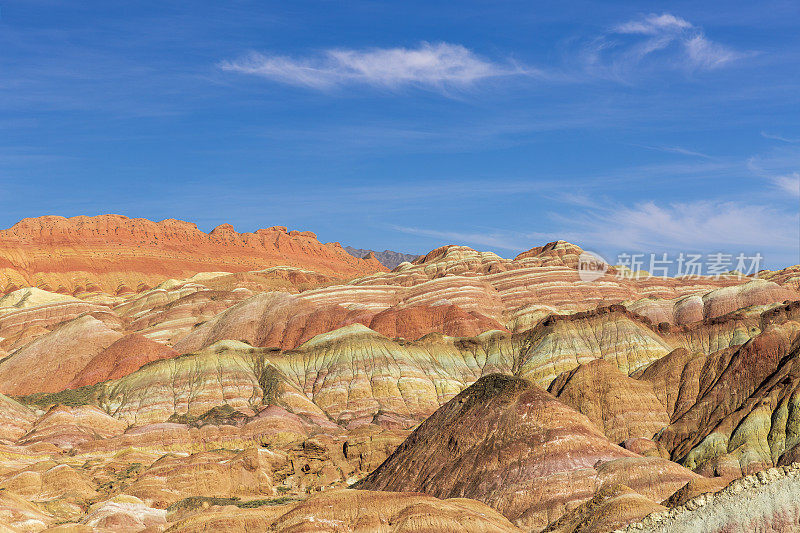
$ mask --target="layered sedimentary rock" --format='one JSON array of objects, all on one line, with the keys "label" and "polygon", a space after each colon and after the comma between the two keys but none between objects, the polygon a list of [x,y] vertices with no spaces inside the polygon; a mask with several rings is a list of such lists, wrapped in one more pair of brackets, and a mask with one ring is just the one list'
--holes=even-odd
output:
[{"label": "layered sedimentary rock", "polygon": [[782,286],[767,280],[756,281],[738,275],[692,278],[645,277],[634,279],[621,276],[612,268],[602,277],[589,281],[582,280],[577,269],[581,249],[562,240],[529,250],[514,259],[504,259],[492,253],[476,251],[465,246],[447,246],[434,250],[411,263],[403,263],[391,272],[365,276],[346,284],[307,291],[301,295],[312,302],[340,305],[349,308],[382,310],[397,306],[432,305],[450,303],[493,319],[513,330],[525,330],[550,313],[570,313],[610,304],[623,304],[640,314],[651,317],[651,322],[686,323],[695,319],[714,318],[743,306],[768,306],[800,297],[792,286]]},{"label": "layered sedimentary rock", "polygon": [[[92,401],[134,424],[162,422],[174,415],[198,416],[221,403],[239,409],[274,400],[265,388],[268,375],[292,401],[281,405],[293,411],[327,417],[346,425],[372,420],[378,413],[407,420],[405,424],[421,420],[480,377],[494,372],[515,373],[545,388],[560,374],[599,360],[609,365],[583,368],[577,376],[590,376],[594,367],[610,373],[595,384],[614,377],[616,385],[650,398],[644,407],[655,409],[630,418],[619,412],[603,426],[615,443],[634,437],[649,437],[668,423],[678,394],[656,380],[641,382],[625,377],[628,372],[648,372],[648,377],[677,353],[646,321],[616,306],[591,312],[549,319],[527,332],[513,334],[496,330],[472,337],[452,337],[431,333],[414,342],[391,339],[357,323],[317,335],[294,350],[255,348],[242,341],[221,341],[178,358],[168,348],[134,335],[122,336],[88,360],[68,383],[71,388],[111,380],[91,389]],[[295,316],[301,325],[308,319],[295,309],[306,304],[292,295],[272,294],[245,300],[195,330],[200,347],[216,336],[268,344],[270,339],[287,339],[286,326]],[[592,405],[607,404],[610,409],[621,408],[621,402],[611,402],[613,391],[587,389],[587,415]],[[576,398],[591,380],[581,378],[568,388]],[[266,310],[267,317],[285,317],[288,322],[251,319]],[[600,409],[594,415],[603,419],[612,415]],[[680,387],[691,386],[691,372]],[[193,347],[178,342],[179,352]],[[245,316],[245,321],[230,320],[231,316]],[[617,427],[622,418],[629,425]]]},{"label": "layered sedimentary rock", "polygon": [[[227,338],[243,340],[255,345],[293,348],[317,334],[353,323],[361,323],[388,336],[416,339],[427,333],[436,332],[457,336],[470,336],[492,329],[524,331],[553,314],[568,314],[618,303],[654,324],[678,324],[673,330],[664,329],[680,342],[709,345],[697,349],[713,352],[718,335],[707,335],[707,327],[696,328],[697,320],[709,322],[738,313],[746,321],[755,322],[760,313],[787,300],[800,298],[800,294],[771,282],[733,277],[694,280],[652,279],[628,280],[609,275],[596,282],[581,282],[576,270],[549,256],[508,260],[462,247],[448,247],[423,258],[418,265],[406,264],[393,272],[359,278],[350,283],[305,291],[295,297],[256,295],[253,301],[231,310],[178,341],[181,351],[195,350]],[[722,339],[720,343],[744,342],[752,333],[742,339],[738,330],[730,328],[730,339]],[[153,314],[147,327],[155,331],[162,327],[155,323],[161,317]],[[747,306],[747,313],[737,312],[741,305]]]},{"label": "layered sedimentary rock", "polygon": [[45,294],[40,298],[25,301],[33,305],[25,305],[0,308],[0,347],[8,352],[12,352],[24,346],[29,342],[42,334],[46,333],[59,324],[88,313],[109,313],[109,307],[61,295],[35,290]]},{"label": "layered sedimentary rock", "polygon": [[387,531],[432,531],[453,532],[470,531],[515,532],[519,530],[506,519],[482,503],[464,498],[439,500],[422,495],[385,492],[353,491],[341,491],[336,493],[318,496],[298,505],[275,520],[271,527],[280,531],[299,531],[308,528],[307,523],[320,521],[327,527],[355,528],[374,531],[385,527]]},{"label": "layered sedimentary rock", "polygon": [[648,318],[654,323],[687,324],[721,316],[743,309],[756,307],[755,311],[762,311],[768,306],[783,303],[784,301],[797,299],[797,291],[764,279],[754,279],[740,285],[719,288],[703,294],[697,294],[669,300],[647,298],[623,304],[629,309]]},{"label": "layered sedimentary rock", "polygon": [[37,417],[33,411],[27,407],[4,395],[0,395],[0,443],[11,443],[15,442],[29,431],[37,419]]},{"label": "layered sedimentary rock", "polygon": [[102,383],[92,390],[97,403],[116,417],[135,425],[164,422],[175,416],[198,417],[218,406],[228,406],[234,409],[251,409],[266,400],[275,402],[279,397],[297,412],[310,413],[324,419],[324,414],[288,381],[262,358],[263,354],[254,355],[249,346],[228,340],[198,354],[153,362],[141,369],[120,379]]},{"label": "layered sedimentary rock", "polygon": [[543,390],[520,378],[492,374],[483,378],[454,398],[425,421],[409,437],[379,468],[358,484],[359,488],[374,490],[412,490],[424,492],[441,498],[468,497],[484,501],[517,524],[539,532],[573,505],[590,499],[597,488],[605,483],[623,483],[652,500],[664,499],[696,475],[666,460],[642,457],[614,445],[583,415],[565,405]]},{"label": "layered sedimentary rock", "polygon": [[662,357],[671,351],[671,346],[664,340],[647,320],[627,311],[624,307],[616,305],[565,316],[552,315],[541,321],[537,326],[525,333],[525,346],[520,355],[519,365],[515,369],[519,375],[545,387],[561,373],[572,369],[583,363],[598,359],[609,360],[626,375]]},{"label": "layered sedimentary rock", "polygon": [[669,424],[670,420],[666,407],[658,400],[651,383],[630,378],[609,362],[602,359],[597,359],[559,376],[550,386],[548,390],[563,402],[585,415],[613,442],[618,443],[634,438],[650,438]]},{"label": "layered sedimentary rock", "polygon": [[312,232],[289,231],[278,226],[249,233],[237,233],[229,224],[223,224],[207,234],[199,230],[195,224],[172,219],[157,222],[114,215],[69,218],[50,216],[23,220],[0,234],[0,284],[7,292],[19,287],[32,286],[56,292],[73,293],[100,290],[111,293],[121,293],[139,290],[143,286],[153,286],[168,278],[188,277],[199,272],[238,272],[278,265],[300,267],[336,277],[345,278],[385,269],[376,259],[355,259],[336,243],[322,245]]},{"label": "layered sedimentary rock", "polygon": [[66,388],[72,389],[126,376],[153,361],[175,357],[180,354],[169,347],[146,338],[136,333],[132,333],[120,338],[92,358],[80,372],[68,383]]},{"label": "layered sedimentary rock", "polygon": [[436,337],[428,338],[416,343],[398,343],[360,325],[353,325],[327,334],[319,335],[295,351],[286,352],[279,357],[271,357],[270,361],[299,384],[304,392],[334,420],[344,424],[363,418],[370,419],[380,411],[400,414],[420,419],[426,416],[482,375],[494,372],[510,370],[514,348],[509,338],[488,333],[466,342],[459,338]]},{"label": "layered sedimentary rock", "polygon": [[256,295],[226,310],[200,326],[176,343],[176,349],[182,352],[196,351],[224,339],[233,339],[261,347],[294,347],[314,336],[340,327],[350,319],[359,317],[359,312],[349,312],[341,307],[319,308],[298,297],[284,293],[274,292]]},{"label": "layered sedimentary rock", "polygon": [[[578,271],[581,248],[559,240],[509,259],[459,246],[442,247],[388,272],[353,269],[346,275],[330,266],[330,246],[282,229],[239,235],[226,227],[207,235],[180,224],[107,219],[120,227],[145,228],[144,233],[111,232],[96,219],[54,220],[55,226],[23,245],[38,259],[24,268],[42,266],[41,249],[57,250],[53,266],[81,269],[71,258],[99,249],[95,271],[56,278],[80,284],[19,288],[0,298],[0,390],[15,397],[0,396],[0,520],[35,531],[60,523],[71,530],[299,530],[324,527],[364,530],[516,530],[509,519],[528,531],[606,531],[668,507],[680,507],[746,473],[800,460],[797,366],[800,318],[795,269],[764,273],[762,281],[733,275],[699,279],[625,278],[614,268],[596,281],[582,281]],[[315,264],[284,262],[268,268],[273,255],[314,258]],[[360,487],[422,493],[340,490],[370,475]],[[150,278],[155,261],[173,274]],[[163,242],[192,242],[193,250]],[[79,224],[82,233],[57,227]]]},{"label": "layered sedimentary rock", "polygon": [[108,500],[92,505],[89,509],[87,515],[80,523],[93,530],[112,530],[118,532],[125,532],[156,531],[166,527],[166,510],[151,508],[136,497],[127,496],[117,496]]},{"label": "layered sedimentary rock", "polygon": [[25,531],[42,531],[54,525],[55,521],[52,517],[42,511],[36,506],[18,495],[8,491],[0,491],[0,515],[5,530],[10,532]]},{"label": "layered sedimentary rock", "polygon": [[[703,358],[688,358],[680,353],[672,355],[673,361],[664,361],[662,372],[644,373],[642,379],[652,379],[661,390],[671,388],[678,407],[672,415],[672,423],[658,436],[658,440],[671,452],[673,458],[692,468],[722,475],[740,475],[793,460],[793,449],[798,442],[795,400],[800,380],[797,339],[800,334],[800,323],[788,321],[781,324],[774,324],[739,348],[731,348],[713,353]],[[685,382],[673,382],[671,387],[660,376],[670,367],[688,378]],[[699,370],[697,381],[691,378],[694,370],[685,370],[690,366]]]},{"label": "layered sedimentary rock", "polygon": [[190,495],[199,495],[224,498],[247,495],[274,495],[273,481],[268,473],[272,469],[265,468],[260,462],[272,460],[269,451],[254,449],[241,452],[222,450],[197,453],[188,457],[172,456],[165,456],[154,463],[125,489],[125,493],[139,498],[152,507],[164,509]]},{"label": "layered sedimentary rock", "polygon": [[130,423],[138,425],[165,421],[174,416],[199,416],[216,406],[226,405],[236,409],[252,409],[265,404],[275,404],[307,417],[334,420],[342,424],[368,423],[378,416],[399,416],[406,425],[420,420],[483,375],[499,371],[510,372],[522,337],[497,332],[466,339],[431,335],[416,343],[399,343],[357,324],[314,337],[294,351],[255,348],[238,341],[221,341],[196,353],[149,363],[135,372],[74,393]]},{"label": "layered sedimentary rock", "polygon": [[41,461],[33,466],[5,477],[0,483],[0,489],[13,493],[33,501],[69,500],[76,503],[84,503],[96,497],[97,493],[89,479],[78,469],[66,464],[57,464],[52,461]]},{"label": "layered sedimentary rock", "polygon": [[341,490],[332,493],[317,495],[303,502],[282,506],[276,509],[241,509],[231,506],[193,515],[175,523],[170,531],[186,533],[196,531],[225,530],[249,531],[253,530],[302,532],[321,531],[378,531],[387,533],[436,531],[446,533],[477,532],[506,533],[517,533],[522,532],[494,510],[479,502],[462,498],[442,500],[414,493]]},{"label": "layered sedimentary rock", "polygon": [[191,293],[165,304],[155,306],[151,309],[139,312],[134,315],[122,315],[131,317],[130,329],[138,332],[148,338],[164,344],[173,345],[193,331],[198,326],[234,305],[252,296],[250,290],[242,289],[241,290],[225,291],[203,290]]},{"label": "layered sedimentary rock", "polygon": [[800,292],[800,264],[775,271],[764,270],[759,273],[759,277],[772,281]]},{"label": "layered sedimentary rock", "polygon": [[492,329],[505,330],[499,323],[476,312],[468,312],[454,305],[426,306],[422,305],[409,308],[389,309],[379,312],[358,308],[350,309],[337,305],[316,305],[302,297],[274,292],[257,295],[231,307],[195,329],[175,344],[175,348],[183,353],[198,350],[221,340],[232,339],[239,340],[258,347],[294,348],[317,335],[353,324],[362,324],[387,336],[417,339],[428,333],[437,332],[452,336],[473,336]]},{"label": "layered sedimentary rock", "polygon": [[69,449],[81,442],[111,437],[122,434],[126,427],[125,423],[108,415],[105,411],[93,406],[84,405],[78,407],[56,406],[50,409],[45,415],[38,419],[29,431],[18,440],[22,444],[29,444],[46,442],[60,448]]},{"label": "layered sedimentary rock", "polygon": [[665,507],[652,501],[624,485],[618,484],[603,487],[589,500],[567,513],[556,521],[550,524],[544,531],[548,533],[605,533],[639,520],[650,514],[666,511]]},{"label": "layered sedimentary rock", "polygon": [[715,533],[738,531],[797,531],[800,526],[800,466],[793,465],[768,470],[736,480],[720,492],[701,495],[675,508],[655,513],[638,522],[631,524],[619,531],[628,533],[637,532],[664,533],[678,531],[693,531]]},{"label": "layered sedimentary rock", "polygon": [[90,315],[81,315],[80,317],[62,324],[16,351],[0,363],[0,393],[11,395],[23,395],[41,392],[57,392],[66,388],[93,359],[123,336],[119,331],[110,328],[102,321]]},{"label": "layered sedimentary rock", "polygon": [[25,287],[10,292],[0,298],[0,314],[15,310],[41,306],[48,304],[70,302],[80,302],[77,298],[67,295],[49,292],[35,287]]}]

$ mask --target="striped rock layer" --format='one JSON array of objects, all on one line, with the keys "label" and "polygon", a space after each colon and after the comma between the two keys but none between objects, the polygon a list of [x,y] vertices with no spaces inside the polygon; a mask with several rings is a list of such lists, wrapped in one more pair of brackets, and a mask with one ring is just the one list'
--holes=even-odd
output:
[{"label": "striped rock layer", "polygon": [[[614,268],[598,280],[584,282],[577,271],[581,248],[559,240],[509,259],[459,246],[445,246],[388,272],[366,260],[340,256],[337,245],[322,245],[311,235],[276,228],[242,235],[225,226],[207,234],[177,220],[158,223],[114,217],[63,219],[56,217],[24,222],[0,236],[13,264],[0,263],[0,274],[11,276],[0,302],[0,511],[14,528],[38,531],[60,523],[86,530],[303,530],[305,526],[396,531],[541,531],[606,531],[665,508],[676,508],[745,474],[800,461],[797,361],[800,315],[796,267],[765,273],[761,280],[731,275],[714,278],[626,278]],[[357,490],[341,490],[366,477]]]},{"label": "striped rock layer", "polygon": [[597,487],[607,483],[624,483],[653,500],[665,498],[697,475],[664,459],[643,457],[613,444],[584,416],[571,409],[543,390],[522,379],[495,374],[482,378],[439,409],[413,432],[383,464],[357,486],[369,490],[406,490],[423,492],[442,498],[469,497],[488,503],[520,526],[538,532],[565,513],[565,509],[592,497]]}]

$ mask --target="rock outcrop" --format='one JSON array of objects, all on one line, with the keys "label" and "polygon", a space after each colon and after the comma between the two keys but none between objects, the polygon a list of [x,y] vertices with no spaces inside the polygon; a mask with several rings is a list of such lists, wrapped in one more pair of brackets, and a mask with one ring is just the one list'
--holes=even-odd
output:
[{"label": "rock outcrop", "polygon": [[703,494],[675,508],[651,514],[639,522],[632,523],[618,531],[626,533],[640,532],[665,533],[677,531],[717,533],[736,531],[797,531],[800,526],[800,465],[795,465],[767,470],[734,481],[720,492]]},{"label": "rock outcrop", "polygon": [[56,392],[66,389],[70,384],[97,356],[123,337],[123,333],[111,328],[102,321],[90,315],[81,315],[80,317],[62,324],[16,351],[0,363],[0,393],[11,395],[26,395],[41,392]]},{"label": "rock outcrop", "polygon": [[[740,347],[715,352],[705,357],[688,359],[680,353],[660,366],[675,368],[675,373],[687,377],[685,382],[674,382],[671,395],[675,397],[678,409],[672,414],[672,423],[658,435],[658,441],[671,452],[672,458],[691,468],[718,475],[739,475],[793,461],[793,449],[797,444],[796,399],[800,385],[800,370],[798,366],[800,325],[797,321],[773,325]],[[643,373],[643,378],[661,382],[656,388],[668,389],[659,372]],[[695,375],[689,367],[700,371]]]},{"label": "rock outcrop", "polygon": [[228,223],[219,226],[209,233],[201,232],[195,224],[171,219],[158,222],[115,215],[69,217],[48,216],[23,220],[7,230],[0,231],[0,285],[7,293],[16,288],[28,286],[69,294],[96,291],[119,293],[138,291],[144,286],[151,287],[169,278],[187,277],[200,272],[238,272],[280,265],[306,268],[336,278],[348,278],[386,269],[375,258],[366,260],[353,257],[337,244],[321,244],[312,232],[290,231],[278,226],[249,233],[237,233]]}]

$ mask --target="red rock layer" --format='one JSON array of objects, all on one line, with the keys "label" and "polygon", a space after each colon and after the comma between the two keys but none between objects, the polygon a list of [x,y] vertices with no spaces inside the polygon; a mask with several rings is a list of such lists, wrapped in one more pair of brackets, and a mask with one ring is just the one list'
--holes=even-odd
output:
[{"label": "red rock layer", "polygon": [[70,218],[51,216],[23,220],[9,229],[0,232],[0,285],[6,292],[21,286],[37,286],[46,290],[68,293],[98,290],[110,293],[120,293],[140,290],[142,286],[152,286],[168,278],[188,277],[196,273],[213,271],[238,272],[257,270],[278,265],[298,267],[340,278],[346,278],[386,270],[376,259],[355,259],[337,243],[321,244],[312,232],[289,231],[278,226],[249,233],[237,233],[229,223],[219,226],[208,234],[199,230],[195,224],[172,219],[156,222],[117,215],[104,215],[95,217],[82,216]]},{"label": "red rock layer", "polygon": [[562,240],[522,253],[514,259],[505,259],[489,252],[479,252],[465,246],[445,246],[432,251],[412,263],[403,263],[391,272],[365,276],[346,284],[305,291],[301,297],[314,302],[380,310],[397,306],[434,305],[449,303],[494,319],[516,331],[526,329],[548,314],[589,310],[600,305],[621,304],[658,322],[683,323],[715,317],[745,306],[771,305],[800,298],[796,291],[769,281],[736,276],[704,277],[696,279],[651,277],[633,279],[616,276],[613,269],[597,280],[583,281],[576,267],[581,249]]},{"label": "red rock layer", "polygon": [[68,321],[85,314],[109,312],[107,307],[76,300],[75,302],[62,302],[44,305],[10,312],[0,317],[0,347],[10,352],[22,347],[35,338],[47,332],[60,323]]},{"label": "red rock layer", "polygon": [[13,353],[0,364],[0,393],[11,395],[25,395],[40,392],[57,392],[65,389],[72,380],[99,354],[123,336],[119,331],[109,328],[105,323],[90,315],[84,315],[73,320],[62,324]]},{"label": "red rock layer", "polygon": [[121,338],[94,357],[86,366],[66,387],[71,389],[94,384],[108,380],[123,377],[137,370],[147,363],[158,360],[178,356],[178,352],[169,347],[146,338],[138,334],[134,333]]},{"label": "red rock layer", "polygon": [[175,348],[182,353],[196,351],[221,340],[240,340],[259,347],[295,348],[315,336],[352,324],[360,323],[390,338],[400,337],[415,340],[431,332],[438,332],[453,336],[473,336],[492,329],[505,330],[498,322],[479,313],[466,311],[455,305],[445,304],[436,306],[420,305],[402,308],[393,307],[380,312],[362,308],[348,309],[340,305],[310,302],[303,298],[283,293],[258,294],[230,308],[197,328],[175,344]]}]

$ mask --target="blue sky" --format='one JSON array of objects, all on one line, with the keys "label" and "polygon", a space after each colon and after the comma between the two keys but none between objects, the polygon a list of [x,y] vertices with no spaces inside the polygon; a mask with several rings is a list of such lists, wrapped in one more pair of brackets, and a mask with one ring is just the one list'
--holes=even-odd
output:
[{"label": "blue sky", "polygon": [[178,218],[195,222],[205,231],[227,221],[243,232],[273,225],[316,231],[321,239],[360,247],[421,253],[450,242],[509,255],[560,237],[612,258],[619,252],[761,252],[770,268],[800,263],[800,35],[798,2],[518,2],[55,2],[31,0],[0,2],[0,226],[7,227],[26,216],[116,213],[153,219]]}]

